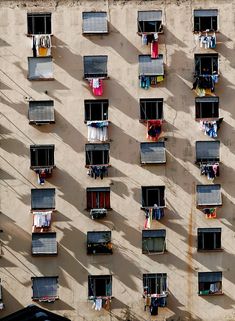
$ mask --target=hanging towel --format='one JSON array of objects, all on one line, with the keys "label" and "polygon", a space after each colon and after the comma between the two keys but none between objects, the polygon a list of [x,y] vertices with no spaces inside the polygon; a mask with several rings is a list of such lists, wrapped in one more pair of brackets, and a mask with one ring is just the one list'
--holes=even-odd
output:
[{"label": "hanging towel", "polygon": [[96,299],[95,302],[95,310],[96,310],[100,311],[102,307],[102,299],[98,298],[100,299]]},{"label": "hanging towel", "polygon": [[151,58],[156,59],[158,56],[158,41],[153,41],[151,44]]},{"label": "hanging towel", "polygon": [[142,35],[141,39],[142,41],[142,45],[147,45],[147,35],[143,34]]},{"label": "hanging towel", "polygon": [[96,96],[102,96],[103,92],[103,80],[101,79],[99,79],[99,86],[98,88],[94,88],[93,86],[93,94]]}]

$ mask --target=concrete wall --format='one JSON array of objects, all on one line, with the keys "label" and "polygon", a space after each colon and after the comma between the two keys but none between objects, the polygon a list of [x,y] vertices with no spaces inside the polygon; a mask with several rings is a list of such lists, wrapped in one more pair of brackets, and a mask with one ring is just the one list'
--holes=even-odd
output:
[{"label": "concrete wall", "polygon": [[[234,224],[235,212],[234,174],[235,160],[234,104],[235,96],[235,54],[235,0],[161,1],[87,1],[1,1],[0,2],[0,45],[1,169],[1,213],[0,218],[2,249],[0,263],[5,309],[1,317],[32,303],[31,276],[59,275],[59,300],[53,304],[41,304],[45,308],[75,320],[150,320],[150,315],[144,311],[142,281],[142,273],[167,273],[169,289],[168,306],[160,309],[157,320],[235,320]],[[219,12],[219,32],[217,36],[220,67],[220,79],[215,92],[220,96],[220,114],[224,119],[218,138],[221,143],[221,176],[215,181],[222,185],[223,206],[218,210],[218,220],[206,220],[204,216],[195,206],[195,187],[197,183],[208,184],[195,165],[195,140],[209,140],[199,129],[199,124],[195,121],[194,94],[191,90],[193,77],[194,53],[200,51],[192,33],[193,25],[192,13],[194,8],[217,8]],[[89,178],[85,166],[84,145],[87,141],[87,129],[84,123],[84,99],[94,99],[87,82],[83,80],[83,55],[108,55],[108,72],[110,79],[105,80],[104,98],[109,99],[110,145],[111,166],[108,177],[102,181]],[[56,144],[55,156],[56,168],[44,187],[56,187],[56,210],[54,226],[59,244],[57,258],[31,257],[31,239],[32,217],[30,213],[30,189],[39,187],[34,173],[29,167],[29,145],[34,144]],[[160,51],[164,56],[166,77],[163,84],[154,89],[144,90],[139,88],[138,75],[138,54],[149,53],[149,48],[141,46],[141,38],[137,34],[137,10],[159,9],[163,10],[164,34],[160,36]],[[54,81],[31,82],[27,80],[27,57],[33,55],[27,35],[27,12],[42,10],[52,12]],[[139,143],[146,140],[146,127],[139,122],[139,98],[164,98],[165,133],[167,150],[167,165],[140,167],[139,158]],[[165,228],[167,233],[167,253],[163,255],[148,256],[141,253],[141,233],[144,223],[144,213],[140,210],[141,200],[141,185],[166,185],[166,214],[162,222],[154,222],[152,228]],[[88,274],[113,274],[113,298],[111,314],[104,310],[98,312],[91,309],[92,304],[87,299],[88,288],[87,284]],[[92,222],[86,209],[86,187],[111,186],[111,210],[105,220]],[[29,126],[27,115],[28,110],[27,97],[35,99],[54,99],[57,119],[55,125]],[[115,253],[111,256],[86,256],[86,231],[111,229]],[[108,13],[110,33],[106,36],[82,36],[82,11],[102,10]],[[196,247],[197,227],[221,227],[223,252],[215,253],[198,253]],[[223,271],[223,295],[214,297],[198,297],[197,271]]]}]

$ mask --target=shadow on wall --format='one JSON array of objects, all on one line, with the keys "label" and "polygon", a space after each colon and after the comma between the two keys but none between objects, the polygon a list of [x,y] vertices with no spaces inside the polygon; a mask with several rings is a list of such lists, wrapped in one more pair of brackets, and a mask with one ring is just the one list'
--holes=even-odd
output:
[{"label": "shadow on wall", "polygon": [[3,290],[2,288],[3,296],[3,301],[5,305],[4,309],[1,312],[1,318],[7,316],[12,313],[21,309],[25,307],[7,290],[7,284],[6,286],[3,282]]},{"label": "shadow on wall", "polygon": [[172,46],[173,45],[177,45],[181,48],[187,48],[187,45],[186,47],[185,42],[183,42],[178,38],[165,26],[164,27],[164,34],[160,35],[160,44],[163,43],[164,45],[168,45]]},{"label": "shadow on wall", "polygon": [[234,309],[235,300],[231,299],[230,297],[225,294],[222,295],[216,296],[202,296],[201,299],[206,301],[207,303],[212,304],[216,306],[218,306],[222,309]]},{"label": "shadow on wall", "polygon": [[[97,45],[101,47],[110,47],[114,50],[115,50],[117,54],[123,58],[127,63],[132,64],[136,64],[138,61],[138,57],[141,53],[134,45],[109,22],[109,33],[111,33],[111,35],[101,35],[97,36],[91,35],[87,35],[85,36],[88,40]],[[139,37],[140,39],[140,44],[141,42],[141,37]]]}]

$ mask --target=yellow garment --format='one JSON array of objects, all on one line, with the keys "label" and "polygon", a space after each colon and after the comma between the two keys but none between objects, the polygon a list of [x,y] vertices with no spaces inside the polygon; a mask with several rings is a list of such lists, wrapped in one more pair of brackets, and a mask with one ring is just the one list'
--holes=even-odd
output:
[{"label": "yellow garment", "polygon": [[161,74],[161,76],[157,76],[157,82],[161,82],[165,79],[164,78]]},{"label": "yellow garment", "polygon": [[39,47],[38,49],[39,55],[40,56],[47,56],[47,54],[48,48]]},{"label": "yellow garment", "polygon": [[207,95],[211,95],[212,93],[210,88],[206,89],[205,90],[205,94]]}]

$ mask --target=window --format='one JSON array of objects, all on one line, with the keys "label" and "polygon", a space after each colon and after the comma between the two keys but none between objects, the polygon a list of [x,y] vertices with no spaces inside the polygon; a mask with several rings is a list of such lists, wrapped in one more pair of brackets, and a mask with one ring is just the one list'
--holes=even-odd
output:
[{"label": "window", "polygon": [[28,30],[28,34],[51,34],[51,13],[28,13],[27,16]]},{"label": "window", "polygon": [[55,146],[53,145],[30,145],[31,166],[31,168],[51,168],[55,166],[54,161],[54,152]]},{"label": "window", "polygon": [[43,101],[29,101],[29,115],[28,113],[29,119],[29,123],[42,124],[54,123],[55,121],[54,108],[54,102],[51,100],[47,100]]},{"label": "window", "polygon": [[87,232],[87,254],[112,254],[111,232],[112,231],[97,231],[95,232]]},{"label": "window", "polygon": [[84,101],[85,109],[85,121],[99,121],[108,120],[108,107],[109,103],[108,100],[86,100]]},{"label": "window", "polygon": [[52,276],[48,277],[32,277],[32,285],[33,293],[32,300],[48,301],[52,302],[56,299],[58,299],[58,277],[56,276]]},{"label": "window", "polygon": [[218,10],[214,9],[210,9],[208,10],[194,10],[194,31],[201,31],[212,30],[217,31],[218,27],[217,19],[218,17]]},{"label": "window", "polygon": [[31,189],[31,209],[34,210],[44,210],[55,209],[55,189],[53,188],[46,188],[42,189]]},{"label": "window", "polygon": [[220,141],[196,141],[196,162],[203,162],[207,161],[212,162],[219,162],[220,158]]},{"label": "window", "polygon": [[86,165],[108,165],[109,163],[109,153],[110,145],[108,144],[87,144],[85,145],[86,155]]},{"label": "window", "polygon": [[161,164],[166,163],[166,158],[165,143],[163,142],[152,142],[150,143],[140,143],[141,157],[141,164]]},{"label": "window", "polygon": [[143,230],[142,233],[142,253],[145,254],[159,253],[163,254],[166,249],[166,231],[162,229],[158,229],[160,230]]},{"label": "window", "polygon": [[198,275],[198,279],[199,295],[207,295],[222,294],[222,272],[199,272]]},{"label": "window", "polygon": [[151,56],[149,55],[139,55],[139,76],[163,76],[164,74],[163,59],[163,55],[159,54],[157,59],[151,59]]},{"label": "window", "polygon": [[84,78],[106,78],[107,76],[107,66],[108,56],[84,56],[83,61],[84,59]]},{"label": "window", "polygon": [[107,13],[105,12],[84,12],[82,13],[83,23],[83,33],[92,34],[92,33],[97,34],[101,34],[108,33],[108,28]]},{"label": "window", "polygon": [[139,33],[158,32],[162,31],[162,11],[158,10],[160,11],[139,11],[138,14],[138,31]]},{"label": "window", "polygon": [[154,205],[155,204],[160,207],[165,207],[165,186],[142,186],[142,207],[153,207]]},{"label": "window", "polygon": [[205,75],[203,76],[209,75],[218,74],[218,55],[217,53],[215,54],[195,54],[195,74],[198,76]]},{"label": "window", "polygon": [[28,79],[31,80],[53,80],[53,66],[52,57],[28,57]]},{"label": "window", "polygon": [[167,274],[165,273],[155,273],[151,274],[143,274],[143,283],[144,293],[152,295],[153,294],[162,294],[167,291]]},{"label": "window", "polygon": [[196,97],[195,100],[195,109],[196,119],[210,119],[210,118],[214,119],[219,117],[219,97]]},{"label": "window", "polygon": [[110,188],[108,187],[103,187],[99,188],[87,188],[87,209],[91,209],[100,208],[110,209]]},{"label": "window", "polygon": [[220,184],[216,184],[212,185],[198,185],[196,186],[197,196],[197,206],[207,206],[205,207],[212,206],[218,206],[222,205],[221,187]]},{"label": "window", "polygon": [[105,275],[99,276],[89,275],[88,278],[88,295],[90,298],[97,297],[108,297],[112,296],[112,276],[110,275]]},{"label": "window", "polygon": [[163,119],[163,99],[161,98],[159,99],[140,99],[140,119],[143,120],[148,120]]},{"label": "window", "polygon": [[56,233],[54,232],[50,232],[48,233],[32,233],[32,254],[35,255],[55,255],[57,254],[57,250]]},{"label": "window", "polygon": [[198,228],[197,232],[198,242],[198,250],[203,250],[207,251],[212,250],[217,250],[221,249],[221,228]]}]

